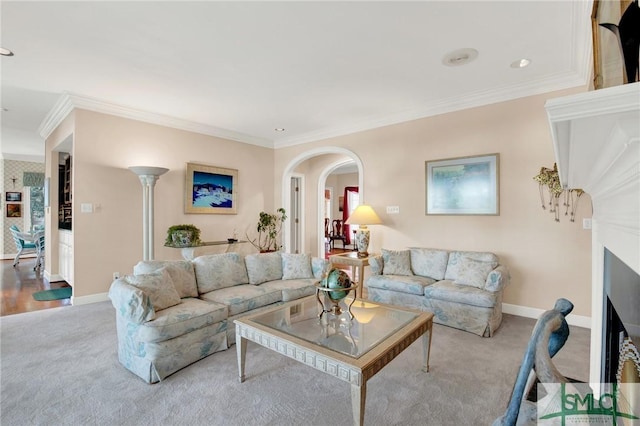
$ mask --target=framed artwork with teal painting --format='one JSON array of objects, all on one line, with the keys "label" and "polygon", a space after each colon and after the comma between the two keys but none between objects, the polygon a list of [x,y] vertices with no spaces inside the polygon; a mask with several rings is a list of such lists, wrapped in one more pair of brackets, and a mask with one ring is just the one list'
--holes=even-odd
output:
[{"label": "framed artwork with teal painting", "polygon": [[489,154],[488,155],[452,158],[425,162],[426,176],[426,215],[499,215],[499,154]]},{"label": "framed artwork with teal painting", "polygon": [[186,163],[185,209],[185,213],[208,214],[237,214],[237,207],[236,190],[238,183],[238,170],[218,167],[210,165],[194,163]]}]

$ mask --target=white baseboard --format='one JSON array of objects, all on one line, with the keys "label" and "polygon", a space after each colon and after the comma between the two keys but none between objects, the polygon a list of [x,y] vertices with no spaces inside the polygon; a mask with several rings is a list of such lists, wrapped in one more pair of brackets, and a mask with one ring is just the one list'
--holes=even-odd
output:
[{"label": "white baseboard", "polygon": [[[530,318],[537,319],[547,310],[517,305],[502,303],[503,313],[515,315]],[[569,314],[566,318],[568,324],[571,325],[591,329],[591,317],[588,317],[579,315]]]},{"label": "white baseboard", "polygon": [[75,306],[101,302],[109,300],[108,293],[97,293],[99,294],[94,294],[86,296],[77,297],[73,295],[71,299],[71,304]]},{"label": "white baseboard", "polygon": [[[16,253],[12,254],[2,254],[0,258],[3,260],[10,260],[15,259]],[[32,254],[34,253],[30,254],[21,255],[20,259],[25,258],[35,258],[36,256],[36,254]]]},{"label": "white baseboard", "polygon": [[49,282],[54,282],[65,281],[65,279],[59,275],[57,274],[51,274],[49,271],[45,270],[43,276],[44,279]]}]

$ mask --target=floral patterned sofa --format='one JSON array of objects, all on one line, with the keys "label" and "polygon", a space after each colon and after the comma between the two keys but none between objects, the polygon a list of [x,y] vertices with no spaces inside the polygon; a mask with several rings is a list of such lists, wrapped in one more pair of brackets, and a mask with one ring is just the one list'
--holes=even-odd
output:
[{"label": "floral patterned sofa", "polygon": [[217,351],[225,350],[235,343],[234,319],[279,304],[315,294],[315,285],[329,269],[328,261],[305,254],[277,253],[251,254],[243,257],[236,253],[201,256],[192,260],[160,261],[140,261],[134,268],[133,275],[128,275],[114,281],[110,287],[109,296],[116,311],[119,362],[148,383],[155,383],[184,367]]},{"label": "floral patterned sofa", "polygon": [[365,282],[370,300],[404,306],[433,312],[435,322],[474,333],[489,338],[499,328],[502,318],[502,300],[504,287],[509,283],[510,277],[508,270],[504,265],[499,265],[499,259],[495,254],[487,252],[451,251],[427,248],[411,248],[404,250],[390,250],[382,249],[382,254],[369,258],[371,276]]}]

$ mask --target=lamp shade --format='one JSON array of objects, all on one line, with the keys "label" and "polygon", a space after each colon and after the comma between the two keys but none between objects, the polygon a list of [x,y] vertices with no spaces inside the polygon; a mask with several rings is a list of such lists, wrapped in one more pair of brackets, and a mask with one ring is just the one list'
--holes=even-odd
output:
[{"label": "lamp shade", "polygon": [[371,206],[367,205],[359,205],[348,218],[345,223],[352,225],[367,225],[382,224],[382,221],[372,208]]},{"label": "lamp shade", "polygon": [[169,169],[161,167],[149,166],[132,166],[128,168],[134,173],[139,176],[159,176],[169,171]]}]

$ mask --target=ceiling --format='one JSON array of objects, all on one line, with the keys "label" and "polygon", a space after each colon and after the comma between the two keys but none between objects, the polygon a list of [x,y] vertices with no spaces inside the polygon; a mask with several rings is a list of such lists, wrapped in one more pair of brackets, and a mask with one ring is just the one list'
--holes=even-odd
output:
[{"label": "ceiling", "polygon": [[[1,1],[1,46],[13,50],[14,57],[1,56],[2,133],[1,151],[4,158],[43,156],[44,121],[59,100],[84,108],[123,115],[245,142],[278,148],[456,110],[587,84],[591,69],[590,1],[311,2],[148,2],[30,2]],[[479,57],[464,66],[444,66],[444,55],[461,48],[476,48]],[[523,57],[532,61],[527,68],[514,68],[509,65]]]}]

